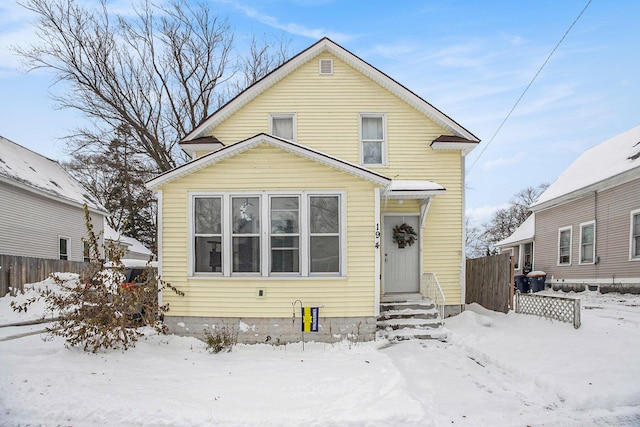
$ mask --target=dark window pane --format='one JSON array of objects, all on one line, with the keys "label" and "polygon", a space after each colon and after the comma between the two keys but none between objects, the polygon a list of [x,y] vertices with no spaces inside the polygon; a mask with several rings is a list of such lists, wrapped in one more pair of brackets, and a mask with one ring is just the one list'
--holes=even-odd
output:
[{"label": "dark window pane", "polygon": [[233,237],[233,272],[260,272],[260,237]]},{"label": "dark window pane", "polygon": [[296,236],[284,236],[282,237],[272,237],[271,242],[272,248],[293,249],[297,249],[299,245],[299,238]]},{"label": "dark window pane", "polygon": [[310,221],[311,233],[339,233],[339,208],[338,197],[334,196],[320,196],[311,198]]},{"label": "dark window pane", "polygon": [[363,142],[363,163],[368,164],[382,164],[382,142]]},{"label": "dark window pane", "polygon": [[260,232],[260,226],[259,222],[260,216],[260,202],[258,197],[238,197],[232,199],[233,234],[256,234]]},{"label": "dark window pane", "polygon": [[196,234],[221,234],[221,198],[196,198],[194,203],[195,229]]},{"label": "dark window pane", "polygon": [[299,249],[273,249],[271,253],[272,261],[271,272],[299,272]]},{"label": "dark window pane", "polygon": [[338,236],[311,236],[310,241],[310,258],[311,262],[310,269],[311,273],[330,272],[334,272],[335,273],[340,271],[340,242]]},{"label": "dark window pane", "polygon": [[195,248],[195,272],[222,272],[222,248],[221,237],[196,237]]}]

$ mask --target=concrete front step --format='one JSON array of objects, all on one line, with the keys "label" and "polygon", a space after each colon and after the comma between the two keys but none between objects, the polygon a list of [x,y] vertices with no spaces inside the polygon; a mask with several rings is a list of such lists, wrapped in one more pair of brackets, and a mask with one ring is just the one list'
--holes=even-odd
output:
[{"label": "concrete front step", "polygon": [[395,297],[386,297],[381,304],[381,312],[378,318],[377,326],[378,330],[378,336],[388,339],[390,341],[400,341],[412,339],[437,339],[445,341],[447,336],[443,328],[443,323],[436,308],[434,303],[430,300],[413,298],[412,296],[404,301],[400,295]]}]

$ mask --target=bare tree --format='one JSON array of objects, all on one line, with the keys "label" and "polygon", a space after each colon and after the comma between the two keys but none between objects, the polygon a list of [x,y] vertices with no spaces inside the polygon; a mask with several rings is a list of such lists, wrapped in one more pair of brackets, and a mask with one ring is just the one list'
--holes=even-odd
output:
[{"label": "bare tree", "polygon": [[543,183],[536,187],[529,186],[516,194],[507,208],[500,209],[495,212],[491,220],[487,223],[483,224],[484,232],[482,236],[483,244],[487,249],[487,255],[494,253],[493,246],[494,244],[510,236],[531,214],[529,208],[546,188],[550,185]]},{"label": "bare tree", "polygon": [[[176,143],[203,120],[230,95],[227,83],[233,78],[237,64],[231,60],[233,36],[229,23],[213,14],[205,3],[198,4],[185,0],[175,0],[164,6],[144,0],[135,7],[133,16],[110,13],[106,0],[100,0],[100,7],[93,9],[83,3],[73,0],[23,0],[20,4],[37,15],[37,44],[13,47],[24,59],[28,69],[42,68],[52,70],[59,81],[68,84],[68,90],[54,97],[61,107],[79,110],[93,123],[90,127],[79,129],[70,137],[73,149],[103,153],[119,128],[126,124],[133,136],[129,148],[132,154],[143,155],[157,171],[165,171],[177,166],[179,156]],[[251,84],[285,59],[287,49],[272,54],[267,43],[259,44],[254,41],[250,55],[241,65],[249,77],[242,83]],[[233,84],[237,89],[241,87],[234,79]]]}]

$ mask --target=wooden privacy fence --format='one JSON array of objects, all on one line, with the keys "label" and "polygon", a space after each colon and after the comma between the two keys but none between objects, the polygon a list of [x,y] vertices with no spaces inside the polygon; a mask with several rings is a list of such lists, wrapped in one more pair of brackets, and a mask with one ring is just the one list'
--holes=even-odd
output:
[{"label": "wooden privacy fence", "polygon": [[468,304],[473,303],[477,303],[490,310],[508,313],[513,297],[513,291],[514,271],[510,253],[502,253],[504,254],[473,259],[467,259],[466,264],[466,289],[465,302]]},{"label": "wooden privacy fence", "polygon": [[25,283],[32,283],[41,281],[48,277],[51,273],[60,272],[83,273],[90,263],[83,262],[35,258],[6,255],[0,255],[0,297],[9,293],[10,289],[24,291],[23,287]]}]

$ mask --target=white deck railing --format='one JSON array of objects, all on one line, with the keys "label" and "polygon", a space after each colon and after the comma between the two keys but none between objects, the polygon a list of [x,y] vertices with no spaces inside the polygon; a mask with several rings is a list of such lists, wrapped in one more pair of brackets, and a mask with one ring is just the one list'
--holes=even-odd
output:
[{"label": "white deck railing", "polygon": [[432,300],[436,306],[439,311],[440,315],[441,321],[444,321],[444,308],[446,301],[444,293],[441,287],[435,274],[433,273],[424,273],[422,278],[420,291],[423,296]]}]

